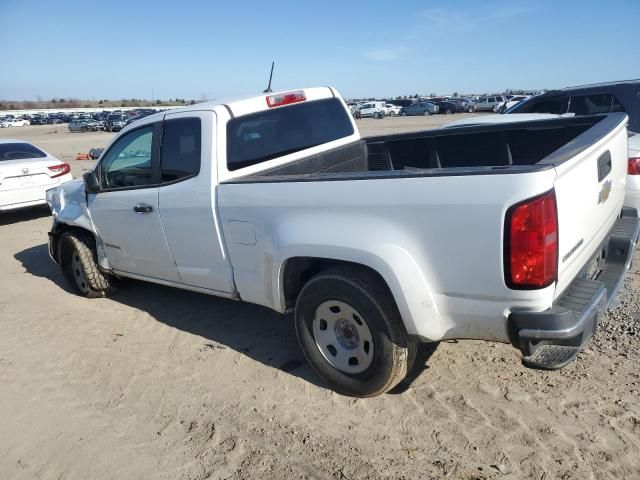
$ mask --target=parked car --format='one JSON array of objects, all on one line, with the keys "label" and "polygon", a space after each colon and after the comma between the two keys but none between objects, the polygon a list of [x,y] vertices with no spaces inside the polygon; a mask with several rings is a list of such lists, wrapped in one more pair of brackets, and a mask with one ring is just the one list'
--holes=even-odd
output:
[{"label": "parked car", "polygon": [[439,113],[449,114],[458,113],[466,111],[466,107],[462,105],[462,103],[452,100],[442,100],[437,103],[439,109]]},{"label": "parked car", "polygon": [[281,313],[292,311],[300,347],[313,368],[333,389],[344,394],[365,397],[388,391],[410,371],[418,341],[472,338],[512,343],[523,352],[525,366],[558,369],[574,359],[590,337],[628,270],[640,229],[640,220],[622,208],[627,161],[627,115],[620,113],[499,125],[479,125],[361,138],[344,101],[334,89],[326,87],[260,95],[224,103],[210,102],[153,115],[128,126],[110,142],[94,168],[82,180],[49,190],[47,196],[54,220],[49,237],[49,252],[74,290],[84,297],[102,297],[115,291],[117,277],[127,277],[263,305]]},{"label": "parked car", "polygon": [[385,114],[388,116],[395,116],[400,114],[402,110],[402,107],[393,104],[387,103],[385,103]]},{"label": "parked car", "polygon": [[626,112],[629,117],[628,129],[633,132],[640,133],[640,80],[612,82],[572,87],[547,92],[533,97],[509,109],[506,113],[546,113],[583,115],[613,112]]},{"label": "parked car", "polygon": [[379,101],[373,101],[361,104],[356,111],[358,118],[365,118],[370,117],[379,119],[384,117],[386,113],[385,106],[385,102]]},{"label": "parked car", "polygon": [[347,103],[347,105],[353,115],[354,114],[357,109],[361,104],[361,102],[351,102]]},{"label": "parked car", "polygon": [[463,110],[469,113],[474,113],[476,110],[476,102],[470,99],[462,98],[458,98],[453,100],[457,102],[462,106]]},{"label": "parked car", "polygon": [[10,139],[0,139],[0,211],[3,211],[44,204],[46,203],[45,194],[47,189],[55,187],[71,180],[70,166],[44,151],[25,141]]},{"label": "parked car", "polygon": [[439,113],[439,106],[433,103],[429,102],[418,102],[409,105],[402,108],[400,115],[405,116],[414,116],[418,115],[427,116],[433,114]]},{"label": "parked car", "polygon": [[390,99],[385,101],[387,103],[403,107],[406,107],[418,102],[418,99]]},{"label": "parked car", "polygon": [[495,106],[494,108],[494,112],[499,113],[503,113],[510,108],[530,98],[530,96],[520,95],[516,95],[509,98],[504,102]]},{"label": "parked car", "polygon": [[26,119],[7,119],[0,122],[0,128],[4,128],[19,127],[28,126],[30,125],[30,121]]},{"label": "parked car", "polygon": [[127,124],[127,117],[123,114],[114,114],[107,117],[106,126],[106,130],[110,132],[114,132],[122,130]]},{"label": "parked car", "polygon": [[31,125],[44,125],[48,123],[48,118],[43,116],[42,116],[35,115],[30,117],[29,121]]},{"label": "parked car", "polygon": [[475,105],[477,111],[487,111],[492,112],[495,106],[503,103],[507,100],[504,96],[499,95],[495,96],[489,96],[483,97],[478,100]]},{"label": "parked car", "polygon": [[69,132],[80,132],[95,131],[99,130],[99,123],[92,119],[84,118],[80,118],[72,121],[68,125]]}]

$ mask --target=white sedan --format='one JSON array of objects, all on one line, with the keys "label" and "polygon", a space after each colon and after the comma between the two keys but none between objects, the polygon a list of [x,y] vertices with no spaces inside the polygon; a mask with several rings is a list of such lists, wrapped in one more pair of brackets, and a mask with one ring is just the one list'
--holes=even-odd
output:
[{"label": "white sedan", "polygon": [[393,116],[400,115],[402,108],[402,107],[397,105],[386,103],[384,109],[385,107],[385,112],[387,116]]},{"label": "white sedan", "polygon": [[74,179],[70,172],[70,165],[61,161],[31,144],[25,141],[9,139],[0,139],[0,211],[45,204],[45,192],[49,189]]},{"label": "white sedan", "polygon": [[0,121],[0,128],[18,127],[30,125],[30,121],[26,119],[8,119]]}]

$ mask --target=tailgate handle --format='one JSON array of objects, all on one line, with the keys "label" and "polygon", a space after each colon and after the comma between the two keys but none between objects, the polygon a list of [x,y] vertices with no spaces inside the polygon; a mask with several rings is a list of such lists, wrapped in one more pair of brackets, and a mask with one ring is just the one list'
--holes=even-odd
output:
[{"label": "tailgate handle", "polygon": [[601,182],[610,172],[612,168],[612,164],[611,155],[609,151],[605,151],[598,159],[598,182]]}]

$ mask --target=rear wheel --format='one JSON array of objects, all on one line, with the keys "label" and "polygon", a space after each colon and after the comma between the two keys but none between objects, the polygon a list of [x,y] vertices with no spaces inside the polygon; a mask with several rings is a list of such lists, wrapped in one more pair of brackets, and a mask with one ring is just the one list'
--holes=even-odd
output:
[{"label": "rear wheel", "polygon": [[92,235],[75,231],[63,233],[60,238],[60,263],[67,282],[82,296],[89,298],[95,298],[108,296],[116,291],[115,278],[100,271],[98,267],[95,240]]},{"label": "rear wheel", "polygon": [[408,337],[397,308],[385,285],[374,275],[366,270],[344,267],[337,267],[322,272],[311,279],[303,288],[298,297],[295,312],[296,331],[303,353],[313,368],[336,392],[350,396],[367,397],[378,395],[391,389],[404,378],[411,367],[410,363],[415,356],[416,343]]},{"label": "rear wheel", "polygon": [[403,111],[402,111],[400,115],[404,117],[408,116],[407,115],[407,113]]},{"label": "rear wheel", "polygon": [[430,116],[430,114],[431,114],[429,110],[425,110],[424,115],[425,116]]}]

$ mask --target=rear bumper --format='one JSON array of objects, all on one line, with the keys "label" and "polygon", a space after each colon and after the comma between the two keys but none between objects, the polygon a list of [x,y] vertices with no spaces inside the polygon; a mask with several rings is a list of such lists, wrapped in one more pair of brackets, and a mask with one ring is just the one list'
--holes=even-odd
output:
[{"label": "rear bumper", "polygon": [[[581,275],[573,281],[561,296],[557,298],[550,309],[542,312],[513,312],[509,315],[508,322],[509,333],[512,343],[521,350],[525,358],[532,357],[540,347],[550,345],[575,348],[580,349],[595,333],[599,320],[611,303],[622,284],[625,275],[630,267],[640,232],[640,220],[635,209],[623,209],[623,216],[616,221],[603,246],[604,262],[596,279],[588,279]],[[545,365],[531,365],[545,368]]]},{"label": "rear bumper", "polygon": [[624,201],[624,206],[634,208],[640,213],[640,190],[631,189],[627,188]]}]

